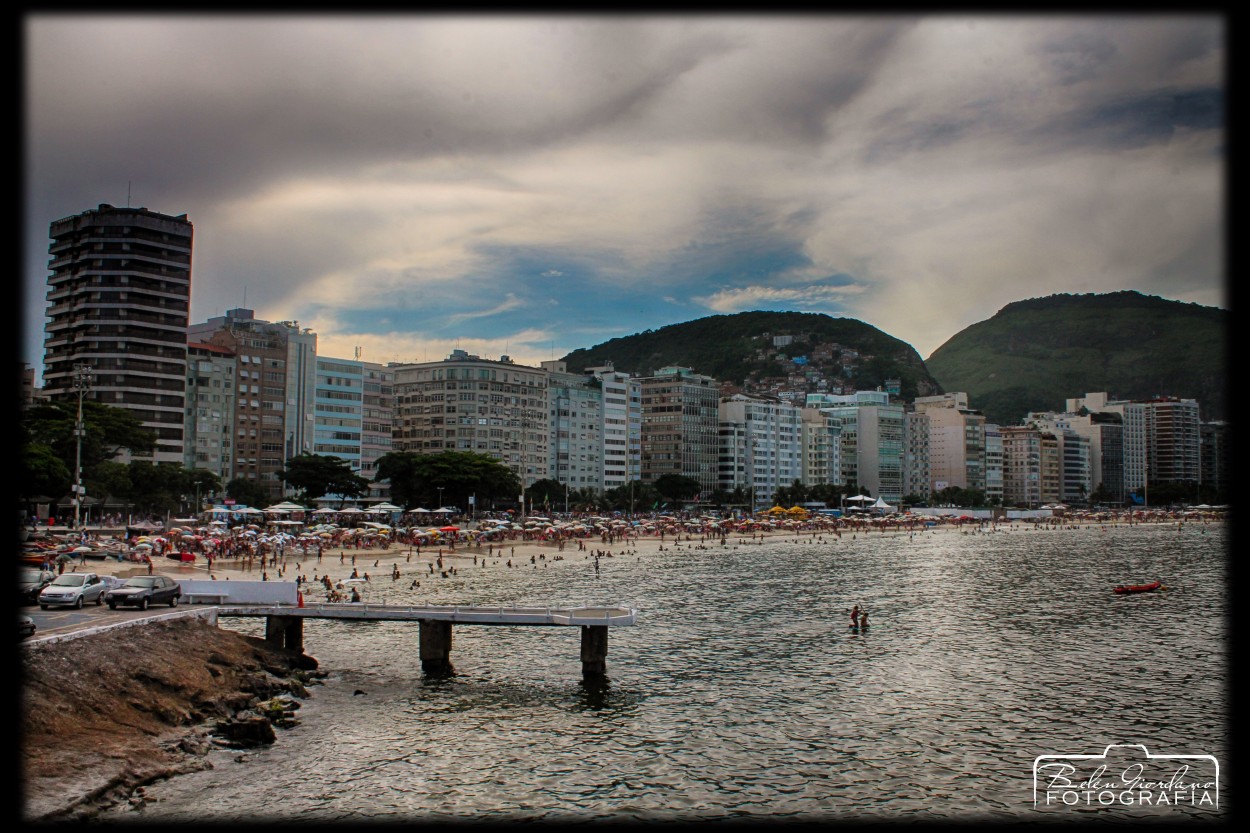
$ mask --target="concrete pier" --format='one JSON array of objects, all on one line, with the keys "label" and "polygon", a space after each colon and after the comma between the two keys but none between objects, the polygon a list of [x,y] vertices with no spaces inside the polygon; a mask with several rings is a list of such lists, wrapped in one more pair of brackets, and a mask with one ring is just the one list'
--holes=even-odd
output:
[{"label": "concrete pier", "polygon": [[303,618],[288,616],[267,616],[265,626],[265,640],[281,647],[303,653]]},{"label": "concrete pier", "polygon": [[597,678],[606,675],[606,661],[608,641],[608,627],[600,625],[582,625],[581,630],[581,656],[583,677],[590,678]]},{"label": "concrete pier", "polygon": [[579,627],[583,679],[592,681],[605,679],[609,627],[635,625],[638,612],[633,608],[610,606],[562,608],[407,605],[399,606],[341,603],[297,606],[278,604],[226,604],[214,607],[212,612],[221,617],[266,617],[265,638],[269,643],[303,652],[303,620],[310,619],[417,622],[419,626],[419,656],[423,673],[438,675],[454,673],[450,658],[453,625],[538,626]]},{"label": "concrete pier", "polygon": [[452,641],[452,623],[448,621],[426,620],[419,620],[419,654],[423,672],[430,674],[451,674],[453,670],[450,660],[450,653]]}]

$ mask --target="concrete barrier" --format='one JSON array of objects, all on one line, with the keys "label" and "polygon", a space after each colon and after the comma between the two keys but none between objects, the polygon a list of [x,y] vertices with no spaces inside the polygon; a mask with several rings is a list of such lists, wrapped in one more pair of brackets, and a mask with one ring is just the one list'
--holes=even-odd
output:
[{"label": "concrete barrier", "polygon": [[298,604],[298,584],[290,581],[265,581],[211,580],[195,579],[179,581],[182,591],[182,601],[191,604],[201,603],[250,604]]}]

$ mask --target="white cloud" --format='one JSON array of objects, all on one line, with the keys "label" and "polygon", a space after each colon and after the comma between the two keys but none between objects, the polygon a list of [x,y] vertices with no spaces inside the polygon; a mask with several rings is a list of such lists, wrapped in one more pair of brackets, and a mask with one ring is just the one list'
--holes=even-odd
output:
[{"label": "white cloud", "polygon": [[753,286],[724,289],[707,296],[692,299],[718,313],[731,313],[757,309],[778,304],[799,306],[812,311],[839,307],[849,298],[859,295],[864,291],[863,287],[855,285],[838,286],[818,285],[796,287]]}]

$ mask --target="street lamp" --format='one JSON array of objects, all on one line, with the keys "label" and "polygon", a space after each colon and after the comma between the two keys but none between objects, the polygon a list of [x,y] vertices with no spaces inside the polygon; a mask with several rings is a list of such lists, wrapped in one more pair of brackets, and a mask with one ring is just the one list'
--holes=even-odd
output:
[{"label": "street lamp", "polygon": [[439,498],[438,503],[438,508],[443,508],[442,498],[442,494],[445,487],[438,486],[437,489]]},{"label": "street lamp", "polygon": [[74,433],[76,438],[76,478],[74,488],[75,529],[80,529],[81,504],[83,495],[81,453],[82,438],[84,433],[83,416],[83,397],[90,386],[91,376],[91,367],[85,364],[74,364],[73,369],[72,385],[77,394],[77,415]]}]

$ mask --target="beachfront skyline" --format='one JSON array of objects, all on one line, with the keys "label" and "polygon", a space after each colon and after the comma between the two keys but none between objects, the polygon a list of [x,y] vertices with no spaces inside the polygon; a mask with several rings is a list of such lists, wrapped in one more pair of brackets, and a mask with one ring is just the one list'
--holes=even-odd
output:
[{"label": "beachfront skyline", "polygon": [[294,320],[318,333],[318,353],[381,362],[438,360],[455,349],[532,364],[613,338],[710,315],[756,309],[820,312],[861,320],[911,344],[925,359],[947,338],[1014,301],[1057,293],[1136,291],[1224,308],[1223,226],[1225,25],[1219,16],[844,16],[658,17],[242,16],[35,14],[26,17],[26,170],[22,358],[41,372],[50,222],[107,203],[187,216],[195,226],[191,321],[202,321],[242,306],[266,320]]}]

